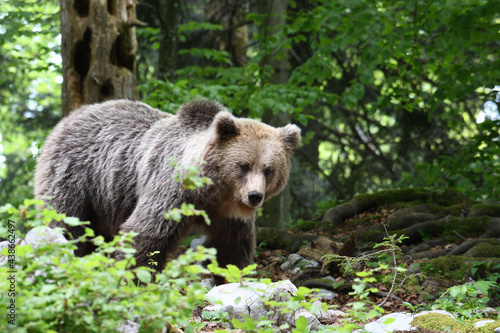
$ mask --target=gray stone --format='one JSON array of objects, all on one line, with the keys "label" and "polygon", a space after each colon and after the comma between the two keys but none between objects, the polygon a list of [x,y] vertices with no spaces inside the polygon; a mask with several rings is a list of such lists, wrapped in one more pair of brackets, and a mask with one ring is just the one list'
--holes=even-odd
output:
[{"label": "gray stone", "polygon": [[316,294],[317,296],[321,297],[321,300],[324,301],[328,301],[333,299],[338,296],[338,294],[329,290],[324,289],[320,289]]},{"label": "gray stone", "polygon": [[320,263],[314,260],[309,260],[305,259],[301,261],[300,261],[292,271],[291,271],[294,275],[299,273],[300,271],[308,269],[319,269],[323,266]]},{"label": "gray stone", "polygon": [[206,239],[206,237],[207,236],[203,235],[199,238],[196,238],[191,241],[190,248],[194,250],[196,250],[198,246],[203,245]]},{"label": "gray stone", "polygon": [[301,255],[297,254],[290,254],[287,259],[280,267],[283,270],[290,270],[294,268],[299,262],[305,260]]},{"label": "gray stone", "polygon": [[214,288],[206,294],[206,298],[212,305],[205,308],[206,311],[212,311],[221,310],[228,313],[228,319],[235,317],[240,320],[247,316],[255,319],[263,317],[266,317],[278,326],[282,324],[287,323],[294,328],[295,320],[302,315],[307,319],[309,324],[315,326],[319,325],[317,318],[305,310],[296,311],[295,314],[288,313],[283,315],[279,310],[270,308],[264,304],[264,299],[273,300],[279,302],[284,302],[290,299],[290,296],[296,293],[297,289],[294,284],[287,280],[269,284],[254,282],[245,282],[244,287],[237,283],[232,283],[219,286]]},{"label": "gray stone", "polygon": [[291,254],[287,259],[280,267],[283,270],[287,270],[292,272],[292,274],[296,274],[305,269],[321,269],[321,264],[314,260],[309,260],[305,258],[298,254]]},{"label": "gray stone", "polygon": [[40,226],[34,228],[27,233],[25,237],[25,242],[32,245],[35,249],[41,245],[54,244],[63,244],[68,242],[62,234],[57,232],[53,229],[46,226]]},{"label": "gray stone", "polygon": [[204,279],[199,283],[208,291],[210,291],[215,285],[215,281],[211,278],[206,278],[208,279]]},{"label": "gray stone", "polygon": [[315,315],[314,315],[308,311],[303,308],[299,308],[294,314],[294,318],[296,321],[299,317],[303,316],[307,320],[310,330],[315,330],[321,324]]}]

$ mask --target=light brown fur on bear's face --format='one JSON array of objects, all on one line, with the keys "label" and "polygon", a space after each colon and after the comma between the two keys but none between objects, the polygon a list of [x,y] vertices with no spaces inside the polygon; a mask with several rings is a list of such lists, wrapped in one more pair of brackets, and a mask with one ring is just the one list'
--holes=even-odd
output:
[{"label": "light brown fur on bear's face", "polygon": [[[221,121],[212,146],[205,157],[209,166],[217,166],[217,175],[223,175],[223,179],[212,179],[217,183],[226,185],[219,188],[227,188],[227,195],[231,196],[225,210],[226,215],[248,219],[253,219],[257,208],[261,207],[263,203],[281,191],[287,182],[291,164],[290,159],[291,151],[300,144],[300,130],[294,124],[283,128],[275,128],[251,119],[237,119],[231,116],[223,116]],[[214,126],[217,126],[217,119]]]}]

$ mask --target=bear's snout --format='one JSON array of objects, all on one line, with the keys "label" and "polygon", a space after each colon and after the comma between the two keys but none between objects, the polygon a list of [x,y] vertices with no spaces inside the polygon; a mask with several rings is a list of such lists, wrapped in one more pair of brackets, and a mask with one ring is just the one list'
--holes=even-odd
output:
[{"label": "bear's snout", "polygon": [[253,191],[248,194],[248,199],[250,204],[254,207],[258,206],[261,202],[263,198],[263,194],[255,191]]}]

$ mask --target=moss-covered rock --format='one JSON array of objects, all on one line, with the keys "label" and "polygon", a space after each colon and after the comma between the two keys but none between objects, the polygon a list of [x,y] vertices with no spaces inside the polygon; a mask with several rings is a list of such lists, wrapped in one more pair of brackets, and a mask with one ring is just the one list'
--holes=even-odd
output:
[{"label": "moss-covered rock", "polygon": [[491,258],[496,257],[500,257],[500,242],[494,243],[482,242],[475,245],[465,253],[465,256],[470,257],[486,257]]},{"label": "moss-covered rock", "polygon": [[416,211],[412,208],[403,208],[396,211],[388,217],[386,222],[388,225],[388,230],[394,230],[406,228],[414,224],[418,223],[437,219],[437,216],[432,214]]},{"label": "moss-covered rock", "polygon": [[470,204],[470,200],[457,191],[452,189],[431,189],[418,187],[416,188],[408,188],[393,190],[382,191],[370,194],[365,194],[359,195],[348,202],[331,208],[327,210],[322,220],[322,229],[329,229],[337,225],[346,219],[354,216],[374,207],[395,205],[397,203],[411,203],[412,206],[424,204],[434,204],[442,206],[450,206],[462,204]]},{"label": "moss-covered rock", "polygon": [[460,239],[457,234],[457,233],[463,237],[469,237],[474,235],[479,236],[484,233],[487,229],[491,222],[491,217],[487,216],[460,218],[449,216],[449,222],[443,225],[443,236],[447,236],[450,241],[457,241]]},{"label": "moss-covered rock", "polygon": [[463,280],[467,271],[472,265],[470,258],[463,257],[459,256],[447,256],[443,257],[436,258],[424,263],[422,263],[421,268],[423,272],[436,277],[440,276],[448,280],[456,282]]},{"label": "moss-covered rock", "polygon": [[471,324],[466,325],[451,317],[447,315],[438,313],[429,313],[417,317],[412,321],[411,325],[416,327],[430,330],[433,332],[444,332],[465,333],[469,332],[469,329],[472,329]]},{"label": "moss-covered rock", "polygon": [[473,217],[483,216],[483,215],[496,217],[500,217],[500,204],[477,204],[473,206],[472,206],[470,210],[469,211],[468,216]]},{"label": "moss-covered rock", "polygon": [[315,230],[319,222],[317,221],[305,220],[307,221],[302,220],[298,222],[297,222],[293,229],[296,231],[306,231]]},{"label": "moss-covered rock", "polygon": [[360,242],[366,242],[370,247],[370,244],[377,243],[383,241],[384,237],[386,237],[386,233],[382,230],[377,228],[371,228],[369,229],[365,228],[355,233],[355,238]]},{"label": "moss-covered rock", "polygon": [[459,321],[447,315],[438,313],[429,313],[418,316],[412,321],[411,325],[421,329],[426,329],[436,333],[452,332],[455,333],[490,333],[500,326],[500,320],[497,320],[480,327],[475,327],[474,324],[478,320],[472,321],[473,320]]}]

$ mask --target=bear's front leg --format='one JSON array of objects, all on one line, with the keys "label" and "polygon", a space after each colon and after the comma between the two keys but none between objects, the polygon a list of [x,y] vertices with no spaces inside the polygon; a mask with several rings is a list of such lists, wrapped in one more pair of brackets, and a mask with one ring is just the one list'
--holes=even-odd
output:
[{"label": "bear's front leg", "polygon": [[[179,244],[182,232],[180,231],[185,222],[166,221],[164,218],[165,207],[161,204],[161,200],[156,199],[150,200],[145,200],[140,201],[134,211],[124,224],[121,225],[120,229],[125,232],[135,231],[138,235],[134,237],[134,247],[137,251],[135,255],[136,263],[135,267],[144,266],[150,266],[159,271],[163,270],[166,264],[166,258],[169,253],[174,253]],[[151,262],[156,262],[156,265],[151,266]],[[158,254],[150,255],[158,250]]]},{"label": "bear's front leg", "polygon": [[230,264],[234,265],[241,269],[251,264],[255,254],[255,229],[253,220],[229,219],[218,219],[212,221],[211,225],[207,227],[206,234],[207,238],[204,244],[205,247],[214,247],[217,251],[217,260],[220,267],[225,267]]}]

